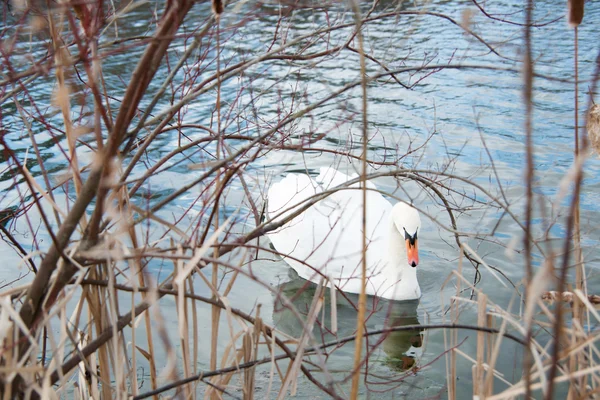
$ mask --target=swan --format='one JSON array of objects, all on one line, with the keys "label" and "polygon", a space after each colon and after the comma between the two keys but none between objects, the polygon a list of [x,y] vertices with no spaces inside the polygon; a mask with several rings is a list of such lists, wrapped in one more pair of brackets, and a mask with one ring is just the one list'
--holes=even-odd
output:
[{"label": "swan", "polygon": [[[275,249],[300,277],[316,283],[324,278],[346,293],[361,293],[362,225],[362,193],[357,182],[319,201],[281,227],[266,234]],[[419,299],[421,294],[416,272],[418,261],[418,236],[421,224],[418,211],[403,201],[393,205],[379,193],[371,182],[367,183],[367,218],[367,294],[398,301]],[[320,168],[320,174],[314,179],[305,174],[289,173],[282,180],[271,185],[267,195],[267,217],[276,222],[291,214],[304,205],[303,200],[356,178],[357,174],[347,175],[332,168]]]}]

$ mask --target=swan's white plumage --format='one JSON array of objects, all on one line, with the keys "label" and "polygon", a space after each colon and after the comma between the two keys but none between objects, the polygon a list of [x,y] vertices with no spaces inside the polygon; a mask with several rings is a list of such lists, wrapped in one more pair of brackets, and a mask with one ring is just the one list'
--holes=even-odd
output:
[{"label": "swan's white plumage", "polygon": [[[338,191],[319,201],[279,229],[267,234],[276,250],[284,256],[284,260],[304,279],[319,282],[322,276],[332,278],[337,286],[345,292],[360,293],[360,283],[362,236],[362,193],[357,183],[346,189]],[[370,190],[367,194],[367,235],[368,239],[367,254],[368,271],[367,294],[395,300],[406,300],[419,298],[421,294],[416,275],[416,269],[408,265],[405,247],[404,228],[412,235],[420,229],[420,220],[416,210],[402,202],[394,206],[376,191]],[[340,185],[358,175],[346,175],[332,168],[321,168],[319,176],[315,180],[304,174],[289,174],[280,181],[272,185],[268,193],[268,217],[278,220],[295,211],[309,197]],[[375,189],[374,184],[367,182],[368,188]]]}]

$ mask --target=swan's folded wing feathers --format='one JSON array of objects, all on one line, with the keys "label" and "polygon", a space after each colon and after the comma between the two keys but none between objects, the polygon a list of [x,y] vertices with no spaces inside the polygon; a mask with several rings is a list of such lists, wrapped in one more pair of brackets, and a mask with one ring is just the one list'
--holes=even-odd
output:
[{"label": "swan's folded wing feathers", "polygon": [[[272,184],[268,192],[267,207],[267,213],[269,218],[276,218],[277,221],[285,218],[292,213],[296,211],[298,206],[302,206],[304,201],[318,192],[320,192],[320,188],[315,187],[314,183],[307,175],[299,174],[289,174],[279,182]],[[302,214],[294,219],[301,217]]]}]

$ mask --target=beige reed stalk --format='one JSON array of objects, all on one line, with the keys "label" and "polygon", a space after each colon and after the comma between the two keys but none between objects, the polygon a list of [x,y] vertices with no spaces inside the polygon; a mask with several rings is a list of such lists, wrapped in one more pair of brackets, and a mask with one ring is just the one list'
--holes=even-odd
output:
[{"label": "beige reed stalk", "polygon": [[354,359],[352,372],[353,374],[350,399],[355,400],[358,395],[358,390],[361,373],[361,357],[365,315],[366,305],[366,282],[367,260],[366,256],[367,238],[366,239],[367,231],[366,225],[367,211],[366,197],[367,191],[366,186],[367,164],[368,135],[367,98],[367,87],[366,64],[364,50],[364,42],[362,34],[362,18],[359,4],[357,0],[350,0],[352,3],[356,25],[357,38],[359,43],[360,67],[362,95],[362,167],[361,179],[362,199],[362,252],[361,275],[361,290],[359,296],[359,305],[356,326],[356,335]]}]

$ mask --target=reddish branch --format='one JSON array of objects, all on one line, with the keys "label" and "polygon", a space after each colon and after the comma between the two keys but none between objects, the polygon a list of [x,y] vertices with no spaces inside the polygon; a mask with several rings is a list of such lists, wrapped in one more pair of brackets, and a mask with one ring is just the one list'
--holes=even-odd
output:
[{"label": "reddish branch", "polygon": [[[56,239],[40,265],[38,272],[30,286],[19,314],[26,327],[31,329],[40,317],[43,303],[47,307],[51,306],[51,302],[68,282],[77,270],[70,262],[66,262],[50,292],[48,288],[51,277],[57,266],[62,253],[90,203],[97,196],[97,205],[85,237],[92,245],[97,239],[99,226],[102,215],[102,206],[107,190],[102,181],[110,175],[110,167],[140,101],[157,70],[176,32],[193,4],[192,0],[182,0],[167,9],[159,27],[139,62],[125,93],[123,101],[106,146],[92,167],[90,174],[70,212],[61,225],[56,235]],[[25,334],[21,332],[21,344],[18,355],[23,356],[31,345],[27,340]],[[14,382],[21,383],[19,378]]]}]

